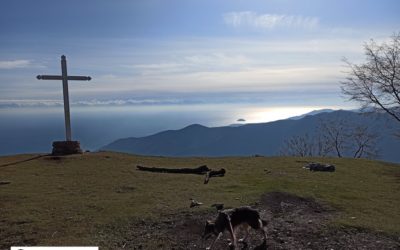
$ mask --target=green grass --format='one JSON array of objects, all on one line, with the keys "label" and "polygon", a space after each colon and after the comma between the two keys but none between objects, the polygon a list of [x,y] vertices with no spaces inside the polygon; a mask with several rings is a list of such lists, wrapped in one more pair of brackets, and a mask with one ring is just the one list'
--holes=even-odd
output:
[{"label": "green grass", "polygon": [[[0,167],[0,181],[12,181],[7,185],[0,185],[0,244],[3,238],[22,233],[24,239],[35,239],[39,245],[63,244],[76,245],[86,245],[91,243],[99,228],[120,221],[126,221],[137,218],[148,218],[156,220],[161,214],[171,214],[189,209],[189,198],[193,197],[206,205],[199,210],[210,209],[209,204],[221,202],[228,206],[235,206],[252,203],[258,200],[263,193],[274,191],[284,191],[307,197],[313,197],[318,201],[329,205],[338,211],[332,225],[354,226],[396,235],[400,235],[400,165],[367,160],[312,158],[264,157],[192,158],[174,158],[138,156],[106,152],[64,157],[60,160],[51,160],[45,157],[12,165]],[[163,174],[137,171],[135,165],[171,167],[194,167],[205,164],[212,169],[226,168],[227,172],[224,178],[212,178],[207,186],[203,184],[204,177],[199,175]],[[317,161],[336,165],[337,171],[333,173],[310,172],[302,168],[306,163],[297,161]],[[30,158],[34,155],[0,157],[0,166]]]}]

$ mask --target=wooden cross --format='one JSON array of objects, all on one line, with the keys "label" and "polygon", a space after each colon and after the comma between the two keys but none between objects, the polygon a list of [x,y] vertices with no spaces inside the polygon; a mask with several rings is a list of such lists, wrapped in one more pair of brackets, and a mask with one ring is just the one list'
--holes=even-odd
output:
[{"label": "wooden cross", "polygon": [[70,116],[69,101],[68,84],[68,80],[80,80],[87,81],[91,80],[91,77],[87,76],[68,76],[67,73],[67,64],[65,55],[61,55],[61,65],[62,75],[39,75],[38,74],[37,79],[42,80],[62,80],[63,86],[64,111],[65,121],[66,137],[66,141],[71,141],[71,133]]}]

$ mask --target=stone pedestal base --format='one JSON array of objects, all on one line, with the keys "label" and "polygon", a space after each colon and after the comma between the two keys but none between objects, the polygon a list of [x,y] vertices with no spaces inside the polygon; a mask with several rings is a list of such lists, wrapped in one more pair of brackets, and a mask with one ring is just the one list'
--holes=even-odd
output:
[{"label": "stone pedestal base", "polygon": [[54,141],[52,145],[53,147],[52,151],[52,155],[62,155],[77,154],[81,154],[82,152],[81,148],[80,147],[80,142],[78,141]]}]

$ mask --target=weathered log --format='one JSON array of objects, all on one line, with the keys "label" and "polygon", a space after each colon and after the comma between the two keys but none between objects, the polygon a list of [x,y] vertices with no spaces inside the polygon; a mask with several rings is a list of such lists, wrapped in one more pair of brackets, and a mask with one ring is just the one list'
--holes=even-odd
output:
[{"label": "weathered log", "polygon": [[208,183],[210,178],[213,177],[223,177],[225,175],[226,171],[223,167],[222,169],[221,169],[217,171],[212,170],[206,173],[204,184],[207,184]]},{"label": "weathered log", "polygon": [[190,174],[197,174],[202,175],[207,173],[211,171],[206,165],[203,165],[196,168],[170,168],[150,167],[146,167],[138,165],[137,164],[137,169],[143,171],[155,172],[162,173],[171,173]]},{"label": "weathered log", "polygon": [[226,171],[224,168],[221,168],[221,169],[217,171],[211,170],[209,173],[210,177],[223,177],[225,175]]},{"label": "weathered log", "polygon": [[310,171],[314,171],[331,172],[335,172],[335,166],[333,165],[328,164],[314,163],[309,163],[303,168],[309,169]]},{"label": "weathered log", "polygon": [[141,171],[155,172],[158,173],[167,173],[188,174],[194,174],[205,175],[204,185],[208,183],[210,178],[213,177],[222,177],[226,174],[226,170],[222,168],[219,170],[212,170],[210,169],[205,165],[200,166],[196,168],[171,168],[151,167],[146,167],[138,165],[137,164],[137,169]]}]

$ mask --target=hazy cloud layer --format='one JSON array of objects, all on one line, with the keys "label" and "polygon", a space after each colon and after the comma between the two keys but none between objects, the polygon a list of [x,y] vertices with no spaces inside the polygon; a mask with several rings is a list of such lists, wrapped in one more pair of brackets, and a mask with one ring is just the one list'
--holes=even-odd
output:
[{"label": "hazy cloud layer", "polygon": [[[256,39],[192,38],[158,41],[152,41],[154,46],[144,49],[141,44],[149,41],[130,41],[123,46],[116,46],[121,41],[115,40],[114,50],[108,50],[94,41],[93,55],[91,49],[77,55],[68,55],[69,73],[79,75],[91,75],[92,82],[70,82],[69,87],[72,105],[119,105],[189,103],[194,92],[200,93],[204,96],[211,96],[204,103],[216,102],[217,98],[221,102],[251,102],[253,98],[252,93],[273,93],[280,100],[291,96],[296,97],[299,91],[304,93],[317,92],[322,96],[328,93],[338,99],[339,87],[343,68],[340,59],[344,54],[353,59],[361,56],[363,39],[343,38],[333,38],[307,39],[285,41]],[[1,106],[16,107],[62,105],[62,90],[60,81],[39,81],[34,77],[39,73],[59,73],[59,57],[54,57],[51,61],[45,63],[46,71],[30,70],[22,74],[7,70],[8,74],[0,75],[0,100],[14,99],[61,100],[57,102],[20,102],[5,104]],[[239,92],[252,97],[245,99],[230,98],[231,95],[237,97]],[[194,102],[203,102],[197,98]]]},{"label": "hazy cloud layer", "polygon": [[8,61],[0,61],[0,69],[11,69],[22,68],[26,68],[32,66],[31,61],[29,60],[10,60]]},{"label": "hazy cloud layer", "polygon": [[[398,2],[394,0],[370,1],[300,1],[219,1],[211,0],[193,1],[179,0],[175,1],[129,1],[102,1],[94,6],[90,1],[75,1],[69,2],[49,1],[45,4],[38,4],[33,1],[26,1],[23,8],[15,1],[6,1],[0,9],[1,15],[8,25],[3,26],[0,42],[0,100],[62,100],[61,81],[37,81],[36,74],[60,74],[60,56],[66,54],[68,62],[68,73],[72,75],[89,75],[93,79],[89,82],[71,82],[69,86],[71,103],[85,105],[120,105],[140,103],[173,103],[176,98],[180,103],[201,102],[201,98],[193,98],[196,92],[203,95],[204,102],[252,102],[255,96],[281,103],[285,100],[288,105],[299,99],[299,93],[305,93],[300,97],[302,102],[313,102],[317,105],[325,104],[327,98],[343,103],[340,93],[340,80],[344,77],[343,56],[356,63],[364,61],[363,44],[371,38],[378,40],[386,38],[397,29],[400,18],[398,14]],[[49,13],[59,9],[65,10],[57,13],[57,23],[52,15],[42,15],[44,5]],[[48,106],[49,102],[38,102],[34,105]],[[51,105],[61,105],[60,101]],[[64,28],[59,29],[60,22]]]},{"label": "hazy cloud layer", "polygon": [[[176,99],[171,98],[167,99],[163,98],[156,99],[116,99],[100,100],[94,99],[78,101],[74,101],[70,102],[70,105],[75,106],[114,106],[137,105],[171,105],[187,103],[187,101]],[[54,107],[63,106],[63,100],[0,100],[0,108],[27,107]]]},{"label": "hazy cloud layer", "polygon": [[309,29],[316,28],[319,23],[319,19],[316,17],[308,17],[288,15],[268,14],[259,14],[255,12],[249,11],[244,11],[240,12],[233,12],[225,13],[223,16],[225,23],[236,28],[243,27],[250,27],[260,29],[288,28],[300,28]]}]

